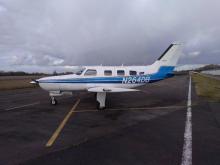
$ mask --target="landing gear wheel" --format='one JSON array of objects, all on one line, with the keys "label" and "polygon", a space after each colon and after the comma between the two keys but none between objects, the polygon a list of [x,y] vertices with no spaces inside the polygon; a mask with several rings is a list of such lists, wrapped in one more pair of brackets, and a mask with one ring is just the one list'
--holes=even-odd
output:
[{"label": "landing gear wheel", "polygon": [[107,92],[97,92],[96,96],[97,98],[97,109],[100,110],[104,110],[105,108],[106,93]]},{"label": "landing gear wheel", "polygon": [[54,97],[51,97],[51,105],[57,105],[58,102],[57,101]]},{"label": "landing gear wheel", "polygon": [[97,100],[97,106],[96,104],[97,108],[97,109],[101,111],[105,109],[107,107],[100,107],[100,104]]}]

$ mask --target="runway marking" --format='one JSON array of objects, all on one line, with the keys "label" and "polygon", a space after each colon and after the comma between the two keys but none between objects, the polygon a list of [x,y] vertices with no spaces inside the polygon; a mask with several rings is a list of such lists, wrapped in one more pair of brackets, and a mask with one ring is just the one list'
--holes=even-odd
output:
[{"label": "runway marking", "polygon": [[[0,113],[6,111],[11,111],[12,110],[21,108],[31,106],[40,104],[44,103],[48,103],[45,101],[41,101],[37,102],[29,104],[19,106],[15,107],[7,108],[2,111],[0,111]],[[62,100],[70,98],[71,97],[67,97],[63,98],[58,99],[61,100]],[[23,110],[24,112],[25,110],[25,109]],[[28,109],[26,109],[26,110],[27,110]]]},{"label": "runway marking", "polygon": [[191,120],[192,120],[191,103],[191,77],[190,75],[189,85],[188,98],[187,107],[187,111],[185,127],[184,139],[184,143],[182,157],[182,161],[181,165],[192,165],[192,125]]},{"label": "runway marking", "polygon": [[40,104],[40,102],[36,102],[34,103],[28,104],[20,106],[9,108],[8,108],[3,111],[8,111],[21,108],[35,105]]},{"label": "runway marking", "polygon": [[46,147],[51,147],[57,138],[67,122],[70,117],[74,112],[74,111],[80,102],[80,99],[78,99],[74,105],[65,117],[58,127],[53,134],[49,140],[46,144]]},{"label": "runway marking", "polygon": [[[167,106],[163,107],[148,107],[150,108],[145,107],[141,107],[137,108],[139,107],[129,108],[122,108],[108,109],[103,110],[105,111],[128,111],[143,110],[147,110],[162,109],[173,109],[180,108],[184,108],[187,106]],[[94,109],[89,109],[87,110],[81,110],[73,111],[77,113],[90,112],[100,112],[100,110]]]}]

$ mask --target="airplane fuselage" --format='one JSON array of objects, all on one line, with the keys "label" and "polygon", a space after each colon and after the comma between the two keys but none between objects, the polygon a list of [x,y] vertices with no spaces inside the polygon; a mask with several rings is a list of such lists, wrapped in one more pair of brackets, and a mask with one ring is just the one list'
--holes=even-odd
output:
[{"label": "airplane fuselage", "polygon": [[[152,68],[146,66],[145,65],[143,70],[143,66],[132,66],[110,67],[112,68],[105,66],[95,66],[91,67],[85,67],[86,69],[79,75],[73,74],[69,75],[57,76],[48,77],[37,80],[38,81],[40,86],[45,90],[50,91],[74,91],[87,90],[90,88],[99,87],[126,88],[135,88],[139,86],[161,80],[167,77],[168,77],[167,72],[169,70],[173,70],[173,67],[167,66],[160,67],[158,71],[153,71],[152,73]],[[91,76],[87,76],[85,75],[87,70],[96,70],[96,75]],[[112,75],[104,75],[104,73],[107,69],[107,71],[112,71]],[[124,71],[124,75],[117,75],[117,70],[118,71]],[[132,75],[128,74],[132,72]],[[113,70],[116,71],[116,72],[113,72]]]}]

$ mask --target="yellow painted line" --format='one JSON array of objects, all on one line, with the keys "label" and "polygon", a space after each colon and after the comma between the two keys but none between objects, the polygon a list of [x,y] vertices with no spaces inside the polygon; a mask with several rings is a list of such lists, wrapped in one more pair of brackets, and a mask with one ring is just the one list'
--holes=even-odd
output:
[{"label": "yellow painted line", "polygon": [[74,112],[74,111],[80,102],[80,99],[78,99],[72,108],[65,117],[58,127],[49,140],[46,145],[46,147],[51,147],[59,135],[65,125],[70,117]]}]

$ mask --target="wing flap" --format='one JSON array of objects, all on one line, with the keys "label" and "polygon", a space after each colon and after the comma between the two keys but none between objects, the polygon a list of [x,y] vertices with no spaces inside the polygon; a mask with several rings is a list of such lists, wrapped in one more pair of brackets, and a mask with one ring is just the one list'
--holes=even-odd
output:
[{"label": "wing flap", "polygon": [[118,92],[129,92],[140,91],[136,89],[121,88],[106,87],[92,87],[94,88],[89,88],[88,91],[91,92],[113,92],[111,93]]}]

